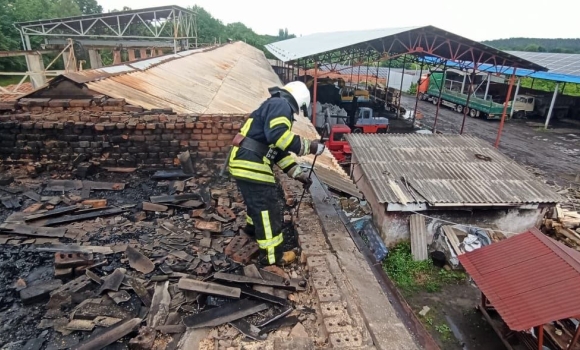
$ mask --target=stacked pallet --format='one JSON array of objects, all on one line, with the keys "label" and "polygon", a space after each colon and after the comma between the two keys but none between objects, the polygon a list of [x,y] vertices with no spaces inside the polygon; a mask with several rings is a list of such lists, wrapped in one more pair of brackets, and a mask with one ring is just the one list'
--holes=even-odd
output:
[{"label": "stacked pallet", "polygon": [[544,233],[555,238],[570,247],[580,251],[580,213],[576,211],[563,208],[558,204],[551,212],[549,212],[544,220],[542,229]]}]

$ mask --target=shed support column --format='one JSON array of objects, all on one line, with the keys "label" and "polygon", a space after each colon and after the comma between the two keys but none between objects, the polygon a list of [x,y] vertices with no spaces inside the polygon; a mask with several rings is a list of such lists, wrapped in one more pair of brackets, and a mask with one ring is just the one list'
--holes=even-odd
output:
[{"label": "shed support column", "polygon": [[313,93],[312,114],[312,123],[316,128],[316,124],[317,104],[317,94],[318,74],[318,64],[317,59],[314,63],[314,76]]},{"label": "shed support column", "polygon": [[423,67],[424,59],[423,60],[421,63],[419,78],[417,82],[416,97],[416,99],[413,114],[413,120],[412,125],[414,126],[416,119],[417,111],[418,107],[419,95],[419,88],[421,85],[421,79],[423,71]]},{"label": "shed support column", "polygon": [[[90,49],[89,51],[88,49],[90,65],[92,69],[101,68],[102,66],[102,62],[101,58],[100,53],[98,50],[94,49]],[[131,50],[128,51],[131,52]]]},{"label": "shed support column", "polygon": [[557,96],[559,89],[559,82],[557,82],[555,87],[552,100],[550,105],[548,113],[545,124],[545,129],[547,129],[553,112],[553,110]]},{"label": "shed support column", "polygon": [[461,92],[459,93],[463,94],[464,92],[465,83],[466,83],[467,74],[466,74],[463,76],[463,80],[461,86]]},{"label": "shed support column", "polygon": [[32,50],[31,43],[30,44],[30,39],[29,35],[25,35],[24,37],[26,48],[25,46],[25,50],[29,50],[28,51]]},{"label": "shed support column", "polygon": [[500,140],[507,113],[507,109],[511,94],[515,80],[515,74],[517,69],[515,66],[512,74],[510,78],[509,85],[506,98],[503,109],[500,124],[494,146],[496,148],[500,147],[499,146]]},{"label": "shed support column", "polygon": [[[405,54],[403,57],[403,67],[401,75],[401,79],[399,91],[399,96],[397,108],[397,119],[400,118],[400,109],[402,97],[402,92],[404,77],[405,72],[406,60],[407,56]],[[412,129],[414,126],[415,125],[411,125]]]},{"label": "shed support column", "polygon": [[140,58],[142,59],[147,58],[147,54],[146,49],[140,49]]},{"label": "shed support column", "polygon": [[519,91],[520,87],[521,79],[518,78],[515,92],[512,104],[512,107],[510,111],[510,118],[513,117],[514,112],[514,108],[515,104]]},{"label": "shed support column", "polygon": [[578,341],[578,340],[580,336],[580,326],[578,326],[573,338],[569,345],[568,344],[567,350],[571,350]]},{"label": "shed support column", "polygon": [[[463,110],[463,119],[460,131],[460,134],[463,134],[466,118],[469,108],[470,99],[472,94],[474,94],[474,82],[476,75],[476,71],[478,67],[478,62],[475,62],[474,65],[473,72],[471,73],[469,86],[468,89],[466,103],[465,107]],[[463,88],[462,86],[462,90],[463,92]]]},{"label": "shed support column", "polygon": [[543,350],[544,336],[544,326],[542,325],[541,324],[538,328],[538,350]]},{"label": "shed support column", "polygon": [[[436,131],[437,121],[441,103],[441,100],[442,92],[446,78],[446,69],[447,61],[444,62],[442,77],[439,87],[438,101],[437,101],[435,117],[433,127],[433,132],[435,135]],[[430,79],[432,79],[431,76]]]},{"label": "shed support column", "polygon": [[488,73],[487,76],[487,81],[486,88],[484,96],[484,100],[488,99],[487,98],[488,93],[489,91],[491,79],[491,73]]},{"label": "shed support column", "polygon": [[26,54],[26,60],[31,81],[34,88],[36,89],[42,86],[46,83],[46,78],[44,72],[44,66],[42,58],[42,55],[38,54]]}]

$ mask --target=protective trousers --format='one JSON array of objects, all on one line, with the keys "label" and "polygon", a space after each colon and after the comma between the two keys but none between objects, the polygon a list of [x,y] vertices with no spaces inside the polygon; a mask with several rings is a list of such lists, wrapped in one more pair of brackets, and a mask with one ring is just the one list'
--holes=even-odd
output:
[{"label": "protective trousers", "polygon": [[260,248],[260,260],[263,264],[272,265],[280,261],[283,255],[283,241],[282,226],[283,218],[281,211],[277,190],[275,186],[240,180],[236,180],[239,189],[242,195],[247,208],[247,222],[246,231],[250,236],[254,236]]}]

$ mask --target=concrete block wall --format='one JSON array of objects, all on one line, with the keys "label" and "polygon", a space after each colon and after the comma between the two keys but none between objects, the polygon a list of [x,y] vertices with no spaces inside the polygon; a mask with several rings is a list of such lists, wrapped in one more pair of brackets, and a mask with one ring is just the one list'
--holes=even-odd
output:
[{"label": "concrete block wall", "polygon": [[37,107],[43,108],[43,114],[24,113],[0,115],[0,159],[41,161],[48,160],[59,162],[65,165],[71,163],[81,155],[98,162],[101,166],[118,167],[125,167],[141,165],[162,166],[174,164],[177,154],[187,149],[199,158],[224,159],[234,136],[240,129],[247,116],[243,115],[181,115],[150,112],[138,113],[93,111],[88,109],[93,105],[83,106],[83,110],[70,110],[71,102],[62,112],[52,99],[53,106],[37,106],[33,104],[26,107],[31,109]]}]

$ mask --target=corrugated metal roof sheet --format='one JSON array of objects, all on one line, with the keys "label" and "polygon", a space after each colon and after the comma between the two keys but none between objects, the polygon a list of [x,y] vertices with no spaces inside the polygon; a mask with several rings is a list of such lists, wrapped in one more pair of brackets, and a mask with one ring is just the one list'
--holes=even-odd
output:
[{"label": "corrugated metal roof sheet", "polygon": [[281,60],[286,62],[352,47],[368,49],[373,48],[382,54],[387,50],[392,50],[388,54],[409,52],[408,44],[402,42],[414,42],[420,45],[424,34],[428,37],[436,37],[435,41],[431,43],[433,55],[451,60],[461,50],[468,48],[474,52],[474,57],[479,57],[481,62],[486,62],[494,57],[498,58],[508,66],[517,66],[522,68],[545,71],[546,68],[519,57],[433,26],[414,26],[416,27],[388,28],[354,31],[321,33],[317,33],[272,43],[265,46],[268,51]]},{"label": "corrugated metal roof sheet", "polygon": [[238,42],[209,50],[202,50],[152,58],[128,64],[129,69],[127,74],[119,74],[113,75],[103,69],[82,72],[90,81],[86,85],[92,90],[116,98],[124,98],[128,103],[149,109],[156,108],[170,108],[179,113],[222,114],[244,114],[249,113],[259,106],[269,96],[268,88],[279,84],[279,80],[261,51],[242,42]]},{"label": "corrugated metal roof sheet", "polygon": [[[433,205],[517,205],[533,203],[554,203],[559,202],[563,199],[548,187],[538,181],[522,167],[502,154],[484,141],[472,136],[455,135],[403,134],[350,134],[348,138],[353,152],[380,203],[426,203]],[[479,158],[490,157],[489,161]]]},{"label": "corrugated metal roof sheet", "polygon": [[491,302],[503,319],[512,330],[522,331],[557,320],[580,315],[580,278],[580,253],[569,248],[555,241],[533,228],[528,232],[520,234],[499,242],[459,256],[459,260],[481,290]]}]

